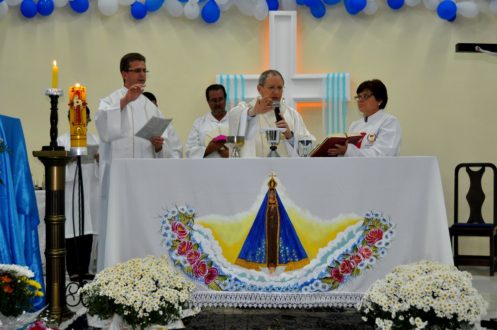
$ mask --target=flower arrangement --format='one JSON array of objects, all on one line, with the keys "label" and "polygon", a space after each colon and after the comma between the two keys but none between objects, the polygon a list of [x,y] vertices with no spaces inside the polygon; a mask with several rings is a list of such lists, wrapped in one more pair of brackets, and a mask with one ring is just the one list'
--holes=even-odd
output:
[{"label": "flower arrangement", "polygon": [[32,279],[34,277],[34,273],[29,268],[17,265],[12,265],[0,264],[0,313],[6,317],[16,317],[24,313],[33,311],[32,297],[43,296],[40,283]]},{"label": "flower arrangement", "polygon": [[426,261],[421,261],[416,263],[398,266],[383,279],[376,281],[364,296],[357,308],[361,313],[364,321],[381,329],[462,329],[472,327],[478,321],[485,312],[488,304],[476,290],[472,287],[471,276],[468,272],[460,271],[453,266]]},{"label": "flower arrangement", "polygon": [[94,281],[80,289],[80,293],[88,308],[88,313],[101,319],[109,319],[115,314],[120,315],[126,323],[133,327],[138,327],[142,329],[154,324],[165,324],[180,318],[180,311],[188,306],[190,294],[195,286],[179,274],[170,266],[166,256],[159,257],[149,256],[145,258],[133,259],[105,269],[97,275]]},{"label": "flower arrangement", "polygon": [[28,326],[27,325],[27,330],[58,330],[58,328],[56,327],[49,327],[45,322],[41,320],[38,320],[32,324]]}]

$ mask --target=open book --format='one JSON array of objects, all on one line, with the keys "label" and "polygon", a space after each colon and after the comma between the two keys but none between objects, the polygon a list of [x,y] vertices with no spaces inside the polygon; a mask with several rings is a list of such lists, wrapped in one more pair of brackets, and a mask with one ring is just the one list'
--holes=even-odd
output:
[{"label": "open book", "polygon": [[148,140],[152,137],[157,136],[161,136],[164,132],[172,120],[173,119],[168,119],[154,116],[134,135]]},{"label": "open book", "polygon": [[358,133],[340,133],[336,134],[333,134],[327,137],[310,152],[309,157],[329,157],[328,153],[328,149],[335,147],[333,146],[339,144],[352,143],[356,145],[362,141],[364,134]]}]

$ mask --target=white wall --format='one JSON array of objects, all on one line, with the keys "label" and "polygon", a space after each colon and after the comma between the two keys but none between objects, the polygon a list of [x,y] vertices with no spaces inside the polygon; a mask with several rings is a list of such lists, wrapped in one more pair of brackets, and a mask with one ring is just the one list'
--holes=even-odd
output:
[{"label": "white wall", "polygon": [[[0,87],[1,113],[22,119],[28,150],[38,150],[49,143],[49,101],[43,92],[50,85],[52,60],[57,59],[60,69],[60,84],[66,95],[60,100],[59,133],[66,132],[67,88],[77,81],[87,86],[90,109],[96,110],[99,99],[122,85],[118,67],[120,57],[127,52],[138,51],[146,56],[149,70],[147,89],[157,95],[161,109],[167,117],[173,117],[175,127],[184,143],[194,119],[208,110],[204,97],[205,86],[214,82],[216,73],[258,73],[267,68],[266,44],[267,24],[242,15],[234,7],[223,14],[218,24],[206,25],[200,20],[190,21],[185,18],[171,18],[164,9],[140,21],[134,21],[124,7],[114,16],[106,17],[98,13],[95,1],[86,14],[73,14],[68,7],[57,9],[50,17],[25,20],[13,6],[7,16],[0,20]],[[497,140],[497,130],[493,129],[497,120],[496,102],[497,58],[480,54],[455,53],[455,44],[459,42],[497,42],[497,17],[488,11],[488,1],[477,1],[482,12],[476,18],[458,17],[454,23],[443,21],[421,5],[415,8],[406,7],[395,13],[380,3],[378,12],[372,16],[361,14],[356,17],[348,15],[341,4],[335,7],[328,7],[328,14],[321,20],[315,20],[305,8],[300,8],[298,18],[299,72],[307,73],[347,71],[351,73],[353,93],[361,81],[378,77],[387,85],[390,97],[387,109],[400,119],[403,131],[402,156],[435,155],[440,163],[449,220],[453,212],[453,169],[458,162],[485,161],[497,163],[497,155],[494,145]],[[323,137],[320,109],[306,109],[301,111],[311,131],[318,137]],[[31,168],[35,182],[41,183],[44,169],[39,161],[31,156]],[[487,249],[487,242],[468,241],[466,251],[472,253]],[[349,105],[349,122],[359,117],[357,107],[353,101]]]}]

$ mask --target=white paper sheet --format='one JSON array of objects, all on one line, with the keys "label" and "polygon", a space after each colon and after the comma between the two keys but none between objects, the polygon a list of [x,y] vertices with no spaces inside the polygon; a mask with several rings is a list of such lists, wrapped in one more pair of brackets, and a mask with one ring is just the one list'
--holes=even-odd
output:
[{"label": "white paper sheet", "polygon": [[135,136],[143,138],[147,140],[154,136],[161,136],[164,132],[172,120],[173,119],[169,119],[157,117],[153,116],[135,135]]}]

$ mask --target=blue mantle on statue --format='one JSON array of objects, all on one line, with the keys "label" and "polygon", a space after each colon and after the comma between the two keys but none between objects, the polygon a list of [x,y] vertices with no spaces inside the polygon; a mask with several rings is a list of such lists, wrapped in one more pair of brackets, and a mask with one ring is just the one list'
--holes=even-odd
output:
[{"label": "blue mantle on statue", "polygon": [[[0,264],[15,264],[29,267],[35,273],[35,279],[41,284],[44,292],[44,284],[37,230],[39,223],[39,218],[36,201],[34,187],[28,161],[26,146],[21,123],[19,119],[0,115],[0,239]],[[45,305],[44,299],[38,298],[34,305],[38,309]]]}]

